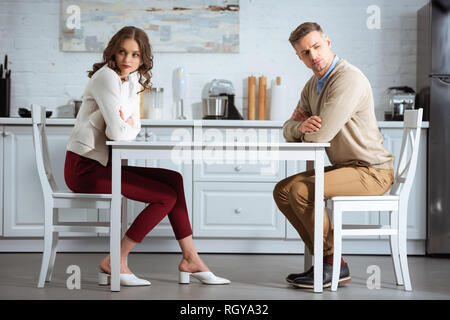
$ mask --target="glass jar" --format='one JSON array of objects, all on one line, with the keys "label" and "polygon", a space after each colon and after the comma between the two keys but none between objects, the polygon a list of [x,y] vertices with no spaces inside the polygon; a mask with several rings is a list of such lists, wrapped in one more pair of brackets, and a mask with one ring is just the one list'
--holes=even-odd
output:
[{"label": "glass jar", "polygon": [[144,100],[144,118],[160,120],[164,118],[164,98],[163,100],[164,88],[152,88],[151,93],[146,93]]}]

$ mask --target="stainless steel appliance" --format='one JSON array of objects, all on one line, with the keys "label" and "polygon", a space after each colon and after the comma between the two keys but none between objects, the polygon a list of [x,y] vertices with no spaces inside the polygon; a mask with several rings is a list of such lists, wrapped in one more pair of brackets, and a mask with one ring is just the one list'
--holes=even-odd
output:
[{"label": "stainless steel appliance", "polygon": [[203,107],[203,119],[219,119],[239,120],[243,120],[242,116],[237,109],[234,102],[235,96],[235,92],[231,81],[223,79],[213,79],[207,86],[207,96],[202,99]]},{"label": "stainless steel appliance", "polygon": [[409,87],[406,86],[402,87],[392,87],[388,88],[389,100],[389,109],[385,113],[385,120],[403,121],[404,112],[409,109],[414,109],[415,101],[415,91]]},{"label": "stainless steel appliance", "polygon": [[427,241],[426,250],[427,254],[450,254],[450,0],[433,0],[418,11],[418,37],[417,41],[418,47],[417,72],[417,94],[416,104],[424,107],[424,120],[430,120],[428,139],[428,184]]},{"label": "stainless steel appliance", "polygon": [[227,96],[210,96],[210,97],[202,99],[203,109],[203,115],[204,119],[223,119],[225,118],[227,114],[228,98]]}]

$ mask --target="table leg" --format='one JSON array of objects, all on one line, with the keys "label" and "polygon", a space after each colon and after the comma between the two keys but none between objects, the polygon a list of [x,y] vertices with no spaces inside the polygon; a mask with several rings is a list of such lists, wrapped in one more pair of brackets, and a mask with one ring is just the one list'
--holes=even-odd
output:
[{"label": "table leg", "polygon": [[324,197],[324,149],[319,149],[315,151],[315,203],[314,207],[315,209],[314,216],[315,214],[314,225],[314,292],[323,292],[323,221]]},{"label": "table leg", "polygon": [[[311,253],[305,244],[304,249],[304,271],[308,271],[312,266],[313,265],[312,261],[313,257],[312,252]],[[306,169],[307,171],[312,170],[314,170],[314,161],[307,161],[306,164]]]},{"label": "table leg", "polygon": [[121,161],[119,151],[113,148],[112,151],[112,198],[111,203],[110,226],[110,254],[111,276],[111,291],[120,291],[120,259],[121,213]]},{"label": "table leg", "polygon": [[[128,205],[127,207],[128,202],[127,198],[123,197],[121,197],[122,202],[121,209],[121,239],[123,239],[128,228]],[[128,256],[126,259],[126,263],[128,266]]]}]

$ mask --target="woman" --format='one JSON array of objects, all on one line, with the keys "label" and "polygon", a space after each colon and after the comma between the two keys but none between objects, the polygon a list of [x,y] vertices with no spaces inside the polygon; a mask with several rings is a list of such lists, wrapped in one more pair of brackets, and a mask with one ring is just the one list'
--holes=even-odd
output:
[{"label": "woman", "polygon": [[[83,100],[67,148],[65,164],[65,182],[72,191],[80,193],[111,193],[111,151],[106,144],[106,140],[129,141],[135,139],[140,130],[139,92],[150,87],[151,70],[153,66],[153,58],[149,41],[145,32],[141,29],[130,26],[123,28],[113,36],[103,54],[103,62],[96,63],[88,75],[90,79],[83,95]],[[150,203],[138,216],[128,230],[121,242],[121,258],[120,277],[121,285],[150,285],[149,281],[136,277],[127,266],[127,256],[134,246],[138,243],[167,215],[182,251],[182,259],[178,267],[180,283],[189,283],[190,274],[206,284],[229,284],[229,280],[217,277],[211,272],[199,256],[195,248],[185,200],[182,177],[178,172],[165,169],[123,166],[121,192],[124,197],[134,200]],[[99,284],[108,284],[110,272],[110,256],[108,255],[100,262]]]}]

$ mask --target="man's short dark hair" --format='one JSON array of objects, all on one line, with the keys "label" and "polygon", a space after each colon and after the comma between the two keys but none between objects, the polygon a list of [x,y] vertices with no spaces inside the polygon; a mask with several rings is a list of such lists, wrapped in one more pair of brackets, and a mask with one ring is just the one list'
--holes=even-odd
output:
[{"label": "man's short dark hair", "polygon": [[294,46],[296,42],[303,38],[304,37],[308,34],[313,31],[318,31],[323,34],[323,32],[319,24],[318,24],[314,22],[305,22],[298,26],[295,30],[291,32],[289,39],[290,42],[292,46]]}]

